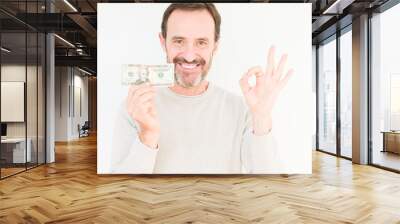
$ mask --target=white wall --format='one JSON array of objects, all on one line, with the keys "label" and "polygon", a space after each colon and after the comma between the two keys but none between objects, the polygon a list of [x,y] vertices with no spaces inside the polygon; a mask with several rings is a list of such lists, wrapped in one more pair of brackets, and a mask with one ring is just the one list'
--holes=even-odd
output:
[{"label": "white wall", "polygon": [[68,113],[69,104],[68,102],[69,98],[68,93],[68,87],[70,82],[69,79],[69,67],[56,67],[55,70],[55,141],[68,141],[68,126],[67,122],[69,114]]},{"label": "white wall", "polygon": [[[277,54],[289,53],[288,63],[296,71],[280,96],[280,100],[276,105],[273,116],[275,125],[273,129],[287,169],[282,173],[311,173],[311,166],[312,130],[315,125],[312,120],[312,114],[315,110],[312,103],[313,98],[312,89],[311,52],[311,4],[216,4],[222,18],[220,43],[211,68],[207,77],[210,82],[237,94],[242,95],[238,82],[245,71],[252,66],[266,66],[267,51],[269,46],[273,45],[277,46]],[[167,4],[98,4],[98,163],[98,173],[110,173],[111,140],[113,123],[120,104],[127,94],[127,87],[121,86],[121,65],[131,63],[158,64],[165,63],[165,55],[160,45],[158,37],[162,16]],[[126,21],[129,21],[129,29],[126,29]],[[152,18],[145,20],[141,18]]]},{"label": "white wall", "polygon": [[[55,141],[67,141],[79,138],[78,128],[78,124],[83,125],[88,119],[88,78],[81,72],[75,68],[69,67],[56,67],[55,96]],[[81,105],[82,112],[80,114],[78,105]]]},{"label": "white wall", "polygon": [[[85,121],[88,121],[88,76],[82,77],[80,72],[79,71],[75,69],[74,74],[75,72],[74,79],[74,93],[72,94],[76,94],[73,96],[74,102],[74,107],[72,110],[73,119],[71,121],[71,125],[72,129],[71,130],[71,134],[74,138],[78,138],[79,136],[78,130],[77,128],[78,124],[83,125]],[[79,107],[81,107],[81,112],[79,111]],[[80,95],[80,100],[78,96],[78,95],[79,93]],[[78,93],[77,89],[81,91]],[[78,75],[75,73],[78,71]],[[79,104],[79,99],[81,102]]]}]

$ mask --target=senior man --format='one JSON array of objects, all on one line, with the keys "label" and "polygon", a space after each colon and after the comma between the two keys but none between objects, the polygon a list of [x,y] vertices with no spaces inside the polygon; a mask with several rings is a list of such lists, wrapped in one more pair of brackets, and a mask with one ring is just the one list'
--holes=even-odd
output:
[{"label": "senior man", "polygon": [[[157,88],[147,83],[131,87],[117,119],[112,151],[112,169],[114,173],[168,173],[173,174],[190,173],[203,174],[218,173],[227,174],[250,173],[269,173],[281,170],[278,148],[274,146],[271,134],[272,124],[272,110],[280,92],[294,71],[285,71],[287,55],[281,57],[279,63],[275,63],[275,47],[269,49],[266,68],[253,67],[246,71],[239,82],[244,97],[239,97],[220,88],[207,81],[207,75],[212,63],[213,57],[217,52],[220,36],[221,17],[213,3],[177,3],[170,4],[164,13],[159,36],[161,46],[166,54],[166,62],[175,64],[175,84],[171,87],[163,87]],[[254,86],[249,85],[249,79],[252,75],[257,78]]]}]

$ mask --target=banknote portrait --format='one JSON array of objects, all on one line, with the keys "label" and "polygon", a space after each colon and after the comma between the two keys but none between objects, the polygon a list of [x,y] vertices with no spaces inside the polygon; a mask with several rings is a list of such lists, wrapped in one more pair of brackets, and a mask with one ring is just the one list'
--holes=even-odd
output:
[{"label": "banknote portrait", "polygon": [[105,3],[98,5],[98,163],[97,170],[99,174],[276,174],[311,173],[311,155],[314,125],[312,118],[314,98],[312,86],[311,53],[311,4],[270,4],[258,3],[236,4],[190,3],[155,4],[119,4]]}]

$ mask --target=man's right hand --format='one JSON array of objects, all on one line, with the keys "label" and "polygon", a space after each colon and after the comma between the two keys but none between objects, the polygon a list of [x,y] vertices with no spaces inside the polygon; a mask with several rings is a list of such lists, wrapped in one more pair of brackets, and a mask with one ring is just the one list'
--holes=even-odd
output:
[{"label": "man's right hand", "polygon": [[148,83],[144,83],[140,85],[134,85],[130,86],[127,99],[127,109],[128,113],[132,119],[136,121],[140,127],[140,133],[138,133],[140,141],[151,148],[157,148],[160,135],[160,124],[155,106],[155,88]]}]

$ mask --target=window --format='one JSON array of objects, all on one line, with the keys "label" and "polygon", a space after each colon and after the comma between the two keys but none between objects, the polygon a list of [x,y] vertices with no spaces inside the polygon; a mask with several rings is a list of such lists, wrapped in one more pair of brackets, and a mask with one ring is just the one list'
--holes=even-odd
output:
[{"label": "window", "polygon": [[371,100],[370,98],[371,109],[370,113],[371,125],[372,151],[370,155],[373,164],[396,170],[400,170],[400,132],[395,132],[400,130],[400,65],[398,57],[398,52],[400,52],[400,34],[397,27],[400,20],[400,5],[397,5],[379,14],[375,14],[371,19],[372,61],[371,84]]},{"label": "window", "polygon": [[[39,31],[24,25],[8,15],[0,12],[0,17],[5,21],[10,22],[1,24],[0,35],[1,54],[0,63],[1,98],[3,99],[0,108],[2,116],[1,120],[2,132],[2,138],[0,148],[0,178],[4,178],[11,175],[18,173],[45,163],[45,60],[46,56],[45,47],[45,34]],[[43,12],[44,1],[24,2],[20,1],[18,4],[17,12],[21,14],[26,13],[39,13]],[[1,2],[0,6],[15,6],[15,2]],[[13,99],[18,99],[13,102]]]},{"label": "window", "polygon": [[352,158],[352,38],[351,25],[348,32],[346,32],[340,36],[340,123],[341,121],[340,128],[340,150],[341,156]]},{"label": "window", "polygon": [[318,51],[318,98],[318,142],[318,149],[324,151],[332,153],[336,153],[336,40],[334,39],[324,44],[319,46]]}]

